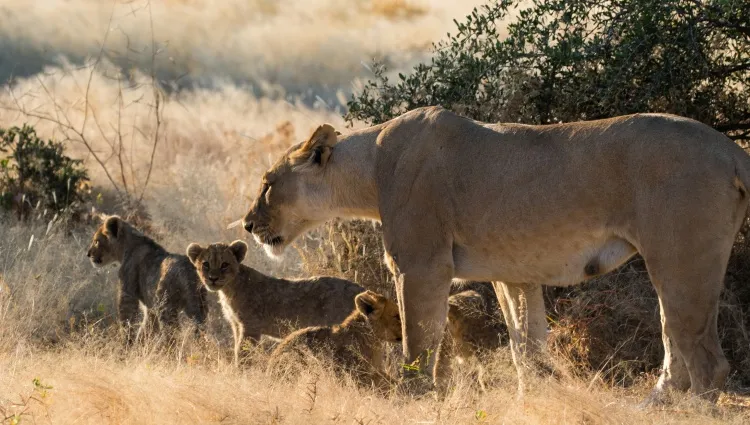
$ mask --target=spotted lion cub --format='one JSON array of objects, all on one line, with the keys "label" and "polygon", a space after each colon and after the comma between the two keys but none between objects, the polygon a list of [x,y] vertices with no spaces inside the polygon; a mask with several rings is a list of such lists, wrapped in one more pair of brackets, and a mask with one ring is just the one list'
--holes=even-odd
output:
[{"label": "spotted lion cub", "polygon": [[400,342],[402,338],[401,322],[397,304],[384,296],[368,290],[356,296],[354,310],[340,325],[311,327],[299,330],[287,336],[272,353],[268,367],[269,373],[277,373],[295,357],[304,359],[304,354],[310,354],[320,360],[332,362],[338,372],[345,371],[353,374],[359,383],[366,385],[374,385],[379,388],[387,387],[389,380],[384,365],[385,350],[384,343],[389,342]]},{"label": "spotted lion cub", "polygon": [[264,335],[279,338],[285,336],[292,330],[312,326],[324,326],[339,323],[349,316],[356,295],[364,291],[361,286],[346,280],[330,277],[314,277],[309,279],[289,280],[267,276],[248,266],[241,264],[248,250],[247,243],[237,240],[228,245],[224,243],[214,243],[205,248],[194,242],[187,247],[187,255],[194,265],[202,282],[209,291],[217,292],[225,317],[233,328],[234,342],[234,362],[238,365],[241,345],[246,338],[255,344]]}]

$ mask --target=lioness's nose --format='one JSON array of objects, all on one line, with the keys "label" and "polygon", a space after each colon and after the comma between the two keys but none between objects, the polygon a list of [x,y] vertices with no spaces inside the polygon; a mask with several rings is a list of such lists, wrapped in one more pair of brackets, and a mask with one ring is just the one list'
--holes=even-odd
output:
[{"label": "lioness's nose", "polygon": [[244,228],[247,232],[252,233],[253,227],[254,226],[252,221],[245,221],[244,224]]}]

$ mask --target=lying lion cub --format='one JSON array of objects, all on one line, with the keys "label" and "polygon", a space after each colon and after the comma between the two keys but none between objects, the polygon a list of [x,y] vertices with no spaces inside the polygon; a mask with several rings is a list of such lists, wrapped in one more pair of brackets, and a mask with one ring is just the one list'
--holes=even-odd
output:
[{"label": "lying lion cub", "polygon": [[[100,268],[115,262],[120,263],[119,275],[118,308],[119,320],[126,332],[126,343],[129,345],[141,336],[147,324],[150,326],[158,324],[163,328],[173,329],[178,323],[178,314],[180,309],[199,326],[205,322],[207,314],[206,291],[202,286],[189,260],[183,255],[171,254],[150,238],[146,236],[118,216],[110,216],[104,220],[93,236],[87,255],[94,267]],[[140,308],[140,302],[147,306],[147,314],[140,326],[135,326]]]},{"label": "lying lion cub", "polygon": [[312,326],[331,325],[343,321],[349,315],[355,296],[365,290],[361,286],[346,280],[330,277],[317,277],[300,280],[289,280],[270,277],[242,264],[248,248],[244,241],[235,241],[230,244],[214,243],[205,248],[194,242],[187,247],[187,254],[197,270],[202,281],[209,291],[218,292],[224,315],[232,327],[234,336],[234,362],[239,365],[239,353],[243,340],[248,339],[255,343],[264,335],[283,338],[290,329]]},{"label": "lying lion cub", "polygon": [[384,365],[384,342],[401,342],[401,323],[397,304],[383,296],[371,291],[366,291],[355,298],[355,309],[341,324],[327,327],[311,327],[299,330],[286,337],[273,352],[269,361],[268,370],[272,373],[277,373],[285,363],[289,361],[291,356],[302,355],[306,352],[321,360],[331,360],[339,372],[344,371],[352,373],[362,385],[374,385],[381,388],[387,387],[388,380]]}]

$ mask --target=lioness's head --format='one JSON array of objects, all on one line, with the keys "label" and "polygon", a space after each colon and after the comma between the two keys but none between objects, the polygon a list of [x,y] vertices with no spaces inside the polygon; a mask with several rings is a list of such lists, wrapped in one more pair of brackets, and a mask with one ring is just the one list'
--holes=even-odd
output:
[{"label": "lioness's head", "polygon": [[93,236],[92,241],[87,252],[87,256],[94,267],[102,267],[115,262],[121,262],[123,253],[122,250],[122,241],[125,235],[127,225],[119,216],[108,216],[102,223]]},{"label": "lioness's head", "polygon": [[201,280],[208,290],[213,291],[219,291],[228,284],[233,282],[239,272],[240,264],[245,257],[248,247],[246,243],[238,240],[228,245],[223,243],[215,243],[210,245],[205,248],[196,243],[190,244],[187,249],[187,256],[194,265]]},{"label": "lioness's head", "polygon": [[330,219],[327,201],[330,197],[331,186],[326,183],[326,167],[338,134],[331,125],[325,124],[318,128],[308,140],[291,148],[264,174],[257,198],[243,220],[244,228],[253,235],[257,242],[262,244],[269,255],[276,256],[282,254],[285,248],[306,231]]},{"label": "lioness's head", "polygon": [[358,311],[368,322],[377,338],[387,342],[400,342],[402,339],[402,332],[400,316],[398,306],[395,302],[379,294],[368,290],[355,296],[355,304]]}]

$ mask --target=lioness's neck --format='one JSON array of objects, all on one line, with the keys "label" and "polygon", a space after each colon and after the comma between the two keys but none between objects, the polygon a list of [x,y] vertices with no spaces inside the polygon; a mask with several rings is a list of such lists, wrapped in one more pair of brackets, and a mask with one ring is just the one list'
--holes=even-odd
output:
[{"label": "lioness's neck", "polygon": [[360,218],[380,220],[378,205],[378,194],[375,176],[375,165],[376,139],[381,130],[382,126],[375,126],[349,135],[334,146],[327,168],[327,175],[328,185],[332,188],[331,195],[331,205],[333,214],[339,218]]}]

